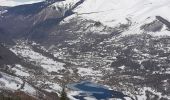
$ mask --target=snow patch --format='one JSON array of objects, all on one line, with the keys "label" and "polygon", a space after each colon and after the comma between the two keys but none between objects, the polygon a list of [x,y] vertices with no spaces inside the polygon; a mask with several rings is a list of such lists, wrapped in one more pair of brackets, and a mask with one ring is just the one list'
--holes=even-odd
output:
[{"label": "snow patch", "polygon": [[15,53],[15,54],[25,58],[26,60],[30,62],[34,62],[37,66],[40,66],[49,72],[58,72],[60,70],[66,69],[62,66],[66,65],[63,63],[54,61],[54,60],[44,56],[41,54],[37,52],[33,51],[33,49],[29,46],[23,43],[24,44],[19,44],[10,49],[11,51]]},{"label": "snow patch", "polygon": [[24,70],[27,70],[25,69],[20,65],[16,64],[14,68],[13,66],[12,70],[16,72],[14,73],[19,76],[27,77],[30,76],[28,72]]},{"label": "snow patch", "polygon": [[29,74],[21,70],[16,68],[12,68],[13,71],[15,71],[15,74],[19,76],[27,76],[25,77],[31,76]]},{"label": "snow patch", "polygon": [[35,95],[36,94],[36,90],[30,85],[27,83],[25,83],[24,88],[21,90],[23,91],[30,94],[34,94]]},{"label": "snow patch", "polygon": [[23,83],[23,81],[19,78],[6,74],[2,72],[0,72],[0,73],[2,76],[0,79],[0,88],[5,89],[13,90],[17,90],[20,89],[20,88]]},{"label": "snow patch", "polygon": [[101,71],[97,71],[92,69],[93,68],[77,68],[78,70],[78,74],[82,76],[102,76]]}]

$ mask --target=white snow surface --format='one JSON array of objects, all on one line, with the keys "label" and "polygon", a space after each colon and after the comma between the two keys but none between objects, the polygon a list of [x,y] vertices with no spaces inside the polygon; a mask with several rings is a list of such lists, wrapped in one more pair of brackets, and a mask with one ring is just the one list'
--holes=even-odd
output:
[{"label": "white snow surface", "polygon": [[8,12],[8,10],[2,10],[1,12],[0,10],[0,15]]},{"label": "white snow surface", "polygon": [[30,75],[26,69],[20,65],[18,64],[16,64],[15,67],[13,67],[12,69],[10,65],[8,65],[10,69],[11,68],[11,70],[14,71],[15,75],[25,77],[29,77]]},{"label": "white snow surface", "polygon": [[48,7],[52,7],[53,8],[54,6],[57,11],[61,11],[59,12],[63,14],[61,15],[64,16],[66,12],[67,11],[73,8],[76,3],[80,1],[78,0],[66,0],[64,1],[60,1],[53,4]]},{"label": "white snow surface", "polygon": [[74,10],[78,15],[83,17],[87,19],[91,19],[97,21],[99,21],[109,26],[115,26],[119,24],[119,23],[124,24],[122,23],[127,23],[127,18],[133,20],[133,22],[142,22],[148,18],[149,17],[161,16],[165,18],[170,21],[170,15],[168,12],[170,9],[170,0],[84,0],[86,1]]},{"label": "white snow surface", "polygon": [[49,86],[49,88],[48,89],[44,89],[45,91],[50,92],[55,92],[59,93],[57,92],[62,91],[62,88],[59,84],[50,82],[46,82],[43,84],[48,84]]},{"label": "white snow surface", "polygon": [[18,90],[21,86],[23,83],[23,82],[20,78],[14,77],[5,73],[1,72],[0,73],[2,76],[0,79],[0,88],[4,89],[13,90]]},{"label": "white snow surface", "polygon": [[68,94],[68,98],[71,100],[77,100],[79,99],[75,99],[74,96],[79,95],[79,91],[69,91]]},{"label": "white snow surface", "polygon": [[53,4],[50,6],[55,6],[57,10],[58,9],[60,9],[58,7],[65,9],[67,9],[67,10],[71,8],[78,2],[80,1],[78,0],[67,0],[63,1],[60,1]]},{"label": "white snow surface", "polygon": [[27,93],[35,95],[36,93],[36,89],[35,89],[30,85],[27,83],[25,83],[24,88],[21,90]]},{"label": "white snow surface", "polygon": [[[24,83],[25,82],[21,79],[17,77],[11,75],[5,74],[7,73],[0,72],[0,73],[2,76],[0,79],[0,89],[2,89],[14,91],[20,90],[29,94],[34,95],[35,95],[36,91],[36,89],[34,88],[26,82]],[[21,88],[23,85],[24,87],[21,89]]]},{"label": "white snow surface", "polygon": [[11,69],[16,72],[15,73],[15,74],[21,76],[31,76],[26,72],[25,72],[20,69],[14,67],[14,68]]},{"label": "white snow surface", "polygon": [[102,75],[101,71],[94,70],[91,68],[77,68],[78,70],[78,74],[83,77],[84,76],[102,76]]}]

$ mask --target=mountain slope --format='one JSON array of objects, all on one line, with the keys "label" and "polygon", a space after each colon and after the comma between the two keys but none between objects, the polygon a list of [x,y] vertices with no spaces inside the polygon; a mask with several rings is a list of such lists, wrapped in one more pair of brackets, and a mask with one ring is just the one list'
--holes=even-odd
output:
[{"label": "mountain slope", "polygon": [[1,66],[5,64],[14,64],[19,62],[20,60],[18,57],[5,47],[2,45],[0,45],[0,64]]},{"label": "mountain slope", "polygon": [[0,29],[1,27],[4,31],[8,31],[8,33],[11,37],[15,38],[22,37],[29,38],[33,38],[38,39],[45,38],[51,30],[47,28],[52,27],[53,27],[59,24],[60,20],[61,21],[68,16],[72,15],[73,14],[72,10],[80,4],[83,2],[81,1],[76,0],[72,3],[73,2],[66,2],[62,0],[57,0],[55,1],[46,1],[33,4],[17,6],[15,7],[8,8],[5,13],[1,14],[0,21]]},{"label": "mountain slope", "polygon": [[[82,80],[87,80],[109,86],[111,88],[117,91],[120,91],[136,100],[169,100],[170,96],[170,65],[169,67],[170,59],[169,37],[170,31],[170,17],[167,11],[169,11],[169,0],[108,0],[46,0],[46,1],[33,4],[19,6],[7,8],[3,8],[3,12],[0,15],[0,38],[4,45],[6,45],[6,49],[2,48],[4,50],[10,55],[8,59],[17,58],[17,59],[11,61],[12,63],[5,61],[3,64],[4,70],[1,70],[4,76],[9,73],[11,75],[6,79],[11,80],[10,77],[16,77],[21,79],[19,86],[26,82],[34,91],[38,92],[36,97],[32,92],[27,93],[39,99],[44,95],[43,100],[52,95],[55,96],[55,93],[59,94],[62,89],[62,86],[74,82],[78,82]],[[21,91],[28,92],[27,88],[23,89],[19,87],[15,87]],[[5,81],[7,85],[2,86],[5,91],[4,87],[9,87],[8,82]],[[0,82],[4,82],[4,78],[0,78]],[[14,44],[8,44],[10,40]],[[12,84],[16,85],[16,81]],[[69,89],[67,93],[71,93]]]},{"label": "mountain slope", "polygon": [[169,5],[170,1],[166,0],[144,0],[146,1],[140,0],[118,0],[120,1],[114,0],[87,0],[74,11],[76,11],[78,15],[82,16],[85,18],[94,19],[92,20],[100,21],[109,25],[114,26],[120,23],[125,23],[128,21],[125,19],[132,19],[132,22],[135,22],[140,23],[145,20],[149,17],[161,16],[169,20],[169,14],[165,11],[167,11],[170,9]]}]

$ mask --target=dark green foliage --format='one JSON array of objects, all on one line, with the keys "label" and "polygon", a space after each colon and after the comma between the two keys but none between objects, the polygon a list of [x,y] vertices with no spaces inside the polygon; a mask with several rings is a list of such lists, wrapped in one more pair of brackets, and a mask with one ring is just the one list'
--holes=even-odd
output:
[{"label": "dark green foliage", "polygon": [[16,97],[5,96],[2,94],[0,94],[0,100],[22,100],[20,98],[16,96]]},{"label": "dark green foliage", "polygon": [[69,97],[68,99],[67,95],[65,91],[65,88],[63,88],[63,91],[62,89],[60,100],[69,100]]}]

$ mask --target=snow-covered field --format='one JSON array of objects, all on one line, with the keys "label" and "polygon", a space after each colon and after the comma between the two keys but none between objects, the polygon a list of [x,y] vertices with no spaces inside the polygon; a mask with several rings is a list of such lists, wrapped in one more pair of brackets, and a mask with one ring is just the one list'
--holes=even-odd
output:
[{"label": "snow-covered field", "polygon": [[19,78],[11,76],[5,73],[0,72],[0,73],[2,76],[0,79],[0,83],[1,83],[0,87],[3,89],[4,88],[6,88],[10,90],[15,90],[20,89],[20,88],[23,83],[23,81]]},{"label": "snow-covered field", "polygon": [[28,77],[30,76],[28,72],[27,72],[25,68],[20,65],[16,64],[18,65],[15,65],[15,67],[11,68],[12,72],[13,70],[15,74],[19,76]]},{"label": "snow-covered field", "polygon": [[23,43],[22,43],[20,44],[19,44],[10,49],[10,50],[16,54],[17,55],[25,58],[26,61],[35,63],[35,65],[41,66],[41,67],[49,72],[58,72],[60,70],[66,69],[62,66],[66,65],[63,63],[54,61],[53,59],[46,57],[39,53],[34,51],[31,47]]},{"label": "snow-covered field", "polygon": [[33,95],[35,95],[36,91],[37,90],[32,87],[32,86],[25,82],[21,79],[17,77],[12,76],[2,72],[0,72],[0,75],[2,75],[0,79],[0,89],[2,89],[14,91],[20,90],[30,94]]},{"label": "snow-covered field", "polygon": [[83,77],[86,76],[102,76],[102,75],[101,71],[97,71],[92,69],[93,68],[77,68],[78,70],[78,74]]},{"label": "snow-covered field", "polygon": [[[53,4],[51,5],[50,5],[51,7],[56,7],[56,10],[60,10],[62,8],[63,12],[64,12],[72,8],[77,2],[79,2],[79,0],[65,0],[65,1],[60,1]],[[60,8],[60,9],[59,8]],[[64,13],[63,13],[64,14]]]}]

